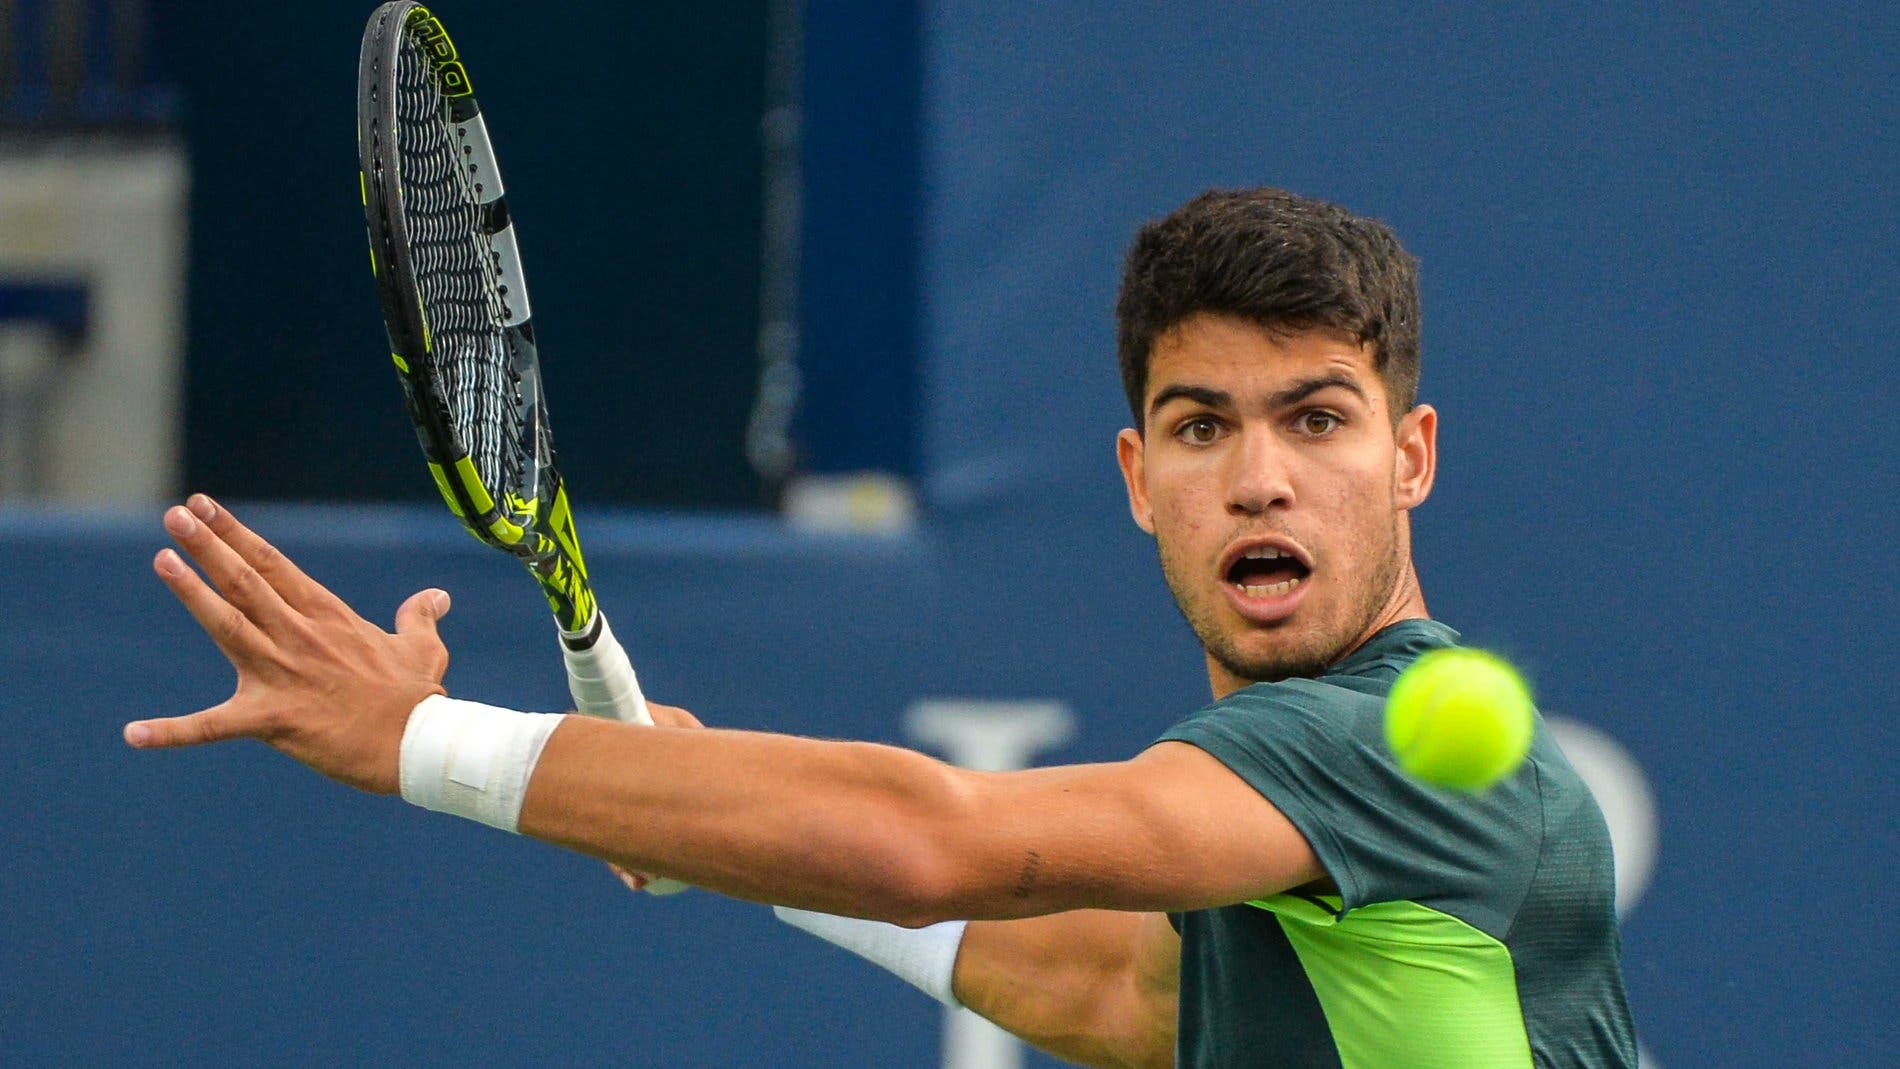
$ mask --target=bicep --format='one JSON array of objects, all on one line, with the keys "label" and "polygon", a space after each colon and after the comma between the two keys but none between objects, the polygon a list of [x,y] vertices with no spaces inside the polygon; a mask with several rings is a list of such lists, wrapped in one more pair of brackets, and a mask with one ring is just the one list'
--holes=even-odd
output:
[{"label": "bicep", "polygon": [[1165,912],[1140,913],[1133,944],[1131,966],[1133,981],[1145,998],[1165,1001],[1171,1018],[1178,997],[1181,944],[1180,938]]},{"label": "bicep", "polygon": [[1145,818],[1164,839],[1182,844],[1177,856],[1187,860],[1187,872],[1178,884],[1179,897],[1165,907],[1176,910],[1225,905],[1264,897],[1325,878],[1325,872],[1305,837],[1282,811],[1226,765],[1198,747],[1186,743],[1162,741],[1126,765]]},{"label": "bicep", "polygon": [[1163,742],[1126,762],[999,774],[989,784],[972,834],[984,839],[987,876],[970,874],[978,882],[1013,881],[1008,888],[1024,915],[1090,907],[1137,911],[1188,910],[1245,902],[1318,880],[1325,875],[1309,844],[1286,816],[1249,784],[1209,754],[1185,743]]}]

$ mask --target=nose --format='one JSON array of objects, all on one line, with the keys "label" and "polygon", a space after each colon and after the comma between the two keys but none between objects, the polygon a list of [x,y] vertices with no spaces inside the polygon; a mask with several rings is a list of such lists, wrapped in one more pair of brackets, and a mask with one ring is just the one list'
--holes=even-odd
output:
[{"label": "nose", "polygon": [[1233,515],[1252,516],[1264,514],[1276,506],[1283,508],[1290,506],[1294,500],[1290,466],[1283,446],[1267,428],[1246,428],[1237,437],[1236,448],[1230,451],[1227,478],[1227,510]]}]

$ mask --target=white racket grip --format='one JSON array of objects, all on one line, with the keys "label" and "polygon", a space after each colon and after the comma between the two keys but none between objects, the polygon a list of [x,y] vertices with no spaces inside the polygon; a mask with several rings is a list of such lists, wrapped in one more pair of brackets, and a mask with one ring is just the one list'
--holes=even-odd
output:
[{"label": "white racket grip", "polygon": [[[576,651],[564,641],[560,643],[566,668],[570,693],[580,714],[648,726],[654,723],[627,653],[615,637],[605,616],[596,609],[598,633],[592,647]],[[645,893],[660,896],[676,894],[689,888],[690,884],[666,878],[651,878],[644,886]]]},{"label": "white racket grip", "polygon": [[582,714],[649,726],[653,721],[627,653],[614,635],[605,617],[596,610],[599,627],[597,639],[588,650],[575,650],[562,641],[561,646],[567,672],[570,693],[576,704],[576,710]]}]

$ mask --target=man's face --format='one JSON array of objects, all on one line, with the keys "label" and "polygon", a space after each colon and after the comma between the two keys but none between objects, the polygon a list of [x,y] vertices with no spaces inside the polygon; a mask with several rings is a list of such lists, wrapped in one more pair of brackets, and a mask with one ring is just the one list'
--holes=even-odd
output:
[{"label": "man's face", "polygon": [[1435,462],[1435,412],[1418,405],[1395,425],[1369,349],[1343,332],[1325,329],[1282,334],[1232,317],[1198,314],[1157,339],[1149,364],[1145,431],[1122,430],[1117,447],[1135,520],[1157,540],[1163,572],[1182,612],[1207,651],[1210,675],[1219,695],[1256,681],[1318,674],[1386,624],[1425,611],[1412,570],[1406,512],[1429,494]]}]

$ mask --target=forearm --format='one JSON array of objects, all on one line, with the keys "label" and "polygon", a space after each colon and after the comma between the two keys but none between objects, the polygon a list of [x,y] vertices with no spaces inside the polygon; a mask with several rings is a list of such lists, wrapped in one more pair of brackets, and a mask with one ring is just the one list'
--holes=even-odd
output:
[{"label": "forearm", "polygon": [[971,881],[983,862],[966,854],[951,875],[942,830],[971,818],[971,775],[917,753],[889,747],[730,731],[638,728],[569,716],[548,741],[530,782],[520,819],[521,832],[643,871],[671,876],[736,897],[913,924],[927,921],[951,880]]},{"label": "forearm", "polygon": [[1142,958],[1149,915],[1089,909],[1010,921],[973,922],[967,927],[956,962],[953,989],[960,1003],[1038,1048],[1078,1064],[1116,1069],[1172,1066],[1175,1019],[1174,964],[1151,968]]}]

